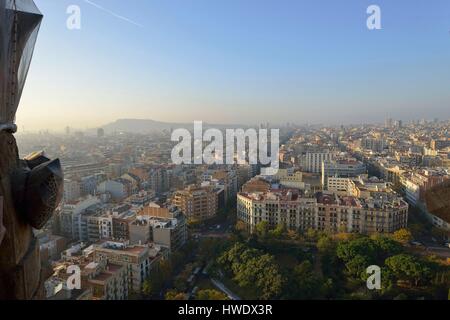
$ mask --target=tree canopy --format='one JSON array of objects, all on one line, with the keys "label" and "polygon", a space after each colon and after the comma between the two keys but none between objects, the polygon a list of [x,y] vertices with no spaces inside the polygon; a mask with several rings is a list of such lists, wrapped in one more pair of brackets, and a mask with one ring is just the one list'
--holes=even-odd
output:
[{"label": "tree canopy", "polygon": [[212,289],[205,289],[203,290],[199,290],[196,295],[196,300],[228,300],[228,296],[223,293],[219,291]]},{"label": "tree canopy", "polygon": [[265,254],[260,250],[249,247],[241,243],[236,243],[232,248],[225,252],[218,258],[218,262],[225,271],[233,276],[233,280],[241,287],[245,288],[254,294],[259,299],[272,299],[277,297],[281,292],[283,283],[283,279],[273,256],[269,254]]}]

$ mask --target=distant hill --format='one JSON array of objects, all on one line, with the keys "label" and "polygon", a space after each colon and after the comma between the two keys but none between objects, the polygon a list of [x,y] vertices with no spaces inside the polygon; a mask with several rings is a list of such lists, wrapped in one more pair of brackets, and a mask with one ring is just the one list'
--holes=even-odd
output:
[{"label": "distant hill", "polygon": [[[102,126],[106,133],[122,132],[135,133],[142,133],[140,134],[159,132],[165,130],[170,132],[171,131],[178,128],[185,128],[189,130],[193,130],[193,122],[187,123],[175,123],[163,122],[147,119],[119,119],[114,122]],[[249,126],[235,125],[211,124],[203,123],[204,130],[206,128],[213,127],[218,129],[235,128],[246,128]]]}]

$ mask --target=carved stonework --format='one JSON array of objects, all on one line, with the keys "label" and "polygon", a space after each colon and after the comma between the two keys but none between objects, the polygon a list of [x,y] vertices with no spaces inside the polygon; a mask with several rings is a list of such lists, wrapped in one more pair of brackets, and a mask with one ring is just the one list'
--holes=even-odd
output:
[{"label": "carved stonework", "polygon": [[40,261],[39,244],[33,233],[32,227],[39,229],[46,224],[61,199],[63,176],[60,163],[58,159],[52,161],[41,154],[34,154],[23,160],[19,160],[17,144],[13,134],[16,130],[15,117],[31,60],[41,21],[43,16],[35,5],[33,0],[0,0],[0,199],[2,199],[0,219],[0,299],[36,299],[43,298],[43,275]]},{"label": "carved stonework", "polygon": [[3,224],[6,229],[5,235],[0,245],[0,299],[35,299],[43,298],[40,283],[40,275],[41,271],[39,255],[39,245],[32,232],[31,226],[16,211],[13,202],[11,190],[11,174],[17,167],[19,160],[17,148],[15,139],[12,134],[5,132],[0,132],[0,150],[2,150],[0,161],[0,196],[3,197]]},{"label": "carved stonework", "polygon": [[5,234],[6,230],[3,224],[3,197],[0,196],[0,246],[1,244]]}]

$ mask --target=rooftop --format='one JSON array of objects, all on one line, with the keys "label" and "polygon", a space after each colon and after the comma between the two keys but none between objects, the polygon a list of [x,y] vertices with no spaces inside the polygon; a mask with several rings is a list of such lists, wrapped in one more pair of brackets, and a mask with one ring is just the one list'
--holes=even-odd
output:
[{"label": "rooftop", "polygon": [[314,200],[316,203],[328,206],[334,206],[332,205],[350,207],[369,208],[380,209],[395,208],[407,205],[406,202],[394,193],[391,194],[383,192],[374,192],[374,197],[367,199],[350,196],[342,196],[332,193],[326,193],[318,192],[313,196],[309,196],[307,193],[301,192],[295,189],[279,189],[273,190],[273,189],[269,192],[239,193],[239,195],[255,201],[281,201],[290,202],[301,201],[302,199],[309,200]]}]

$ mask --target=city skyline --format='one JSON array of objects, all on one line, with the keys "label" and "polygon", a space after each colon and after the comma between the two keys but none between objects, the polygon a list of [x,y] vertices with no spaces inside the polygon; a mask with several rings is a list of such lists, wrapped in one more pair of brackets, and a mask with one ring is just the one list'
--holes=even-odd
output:
[{"label": "city skyline", "polygon": [[[449,69],[450,39],[449,31],[450,3],[438,0],[431,7],[421,3],[412,5],[407,1],[376,1],[381,9],[382,30],[368,30],[366,25],[368,1],[348,1],[344,3],[325,1],[286,1],[283,6],[272,1],[262,3],[233,1],[225,3],[191,2],[157,2],[137,1],[131,6],[120,1],[97,1],[68,0],[53,2],[37,0],[36,5],[45,14],[29,75],[17,116],[17,125],[27,131],[48,130],[62,130],[67,126],[83,129],[98,127],[122,118],[150,119],[167,122],[190,122],[200,120],[211,123],[252,125],[256,123],[309,123],[320,124],[382,123],[386,117],[407,121],[415,119],[446,119],[450,117]],[[67,7],[77,4],[81,10],[81,30],[66,29]]]},{"label": "city skyline", "polygon": [[[152,312],[169,316],[218,318],[257,315],[273,317],[308,301],[343,301],[450,300],[450,49],[450,3],[446,0],[423,1],[323,0],[229,0],[224,2],[204,0],[58,0],[0,0],[0,300],[97,301],[134,300],[152,304]],[[281,310],[275,303],[284,300]]]}]

